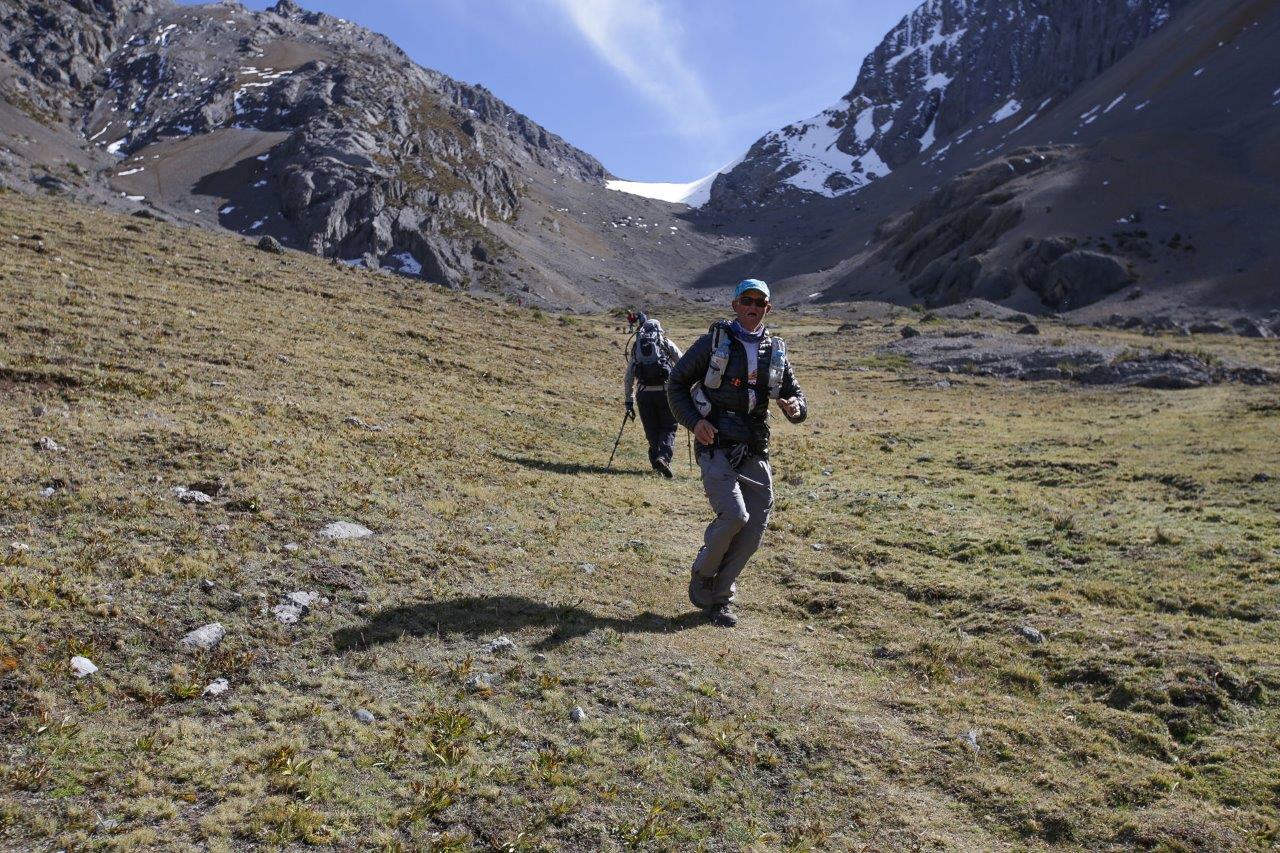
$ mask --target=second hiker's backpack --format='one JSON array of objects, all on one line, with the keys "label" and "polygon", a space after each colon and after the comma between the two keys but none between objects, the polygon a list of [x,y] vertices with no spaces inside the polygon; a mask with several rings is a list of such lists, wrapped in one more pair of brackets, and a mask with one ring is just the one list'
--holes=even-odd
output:
[{"label": "second hiker's backpack", "polygon": [[652,321],[644,324],[637,332],[633,352],[634,377],[642,384],[647,386],[662,385],[667,382],[672,367],[660,326]]}]

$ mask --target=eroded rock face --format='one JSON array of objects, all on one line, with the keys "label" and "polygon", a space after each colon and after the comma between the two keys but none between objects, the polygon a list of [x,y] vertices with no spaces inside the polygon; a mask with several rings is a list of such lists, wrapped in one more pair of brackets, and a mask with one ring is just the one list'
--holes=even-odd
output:
[{"label": "eroded rock face", "polygon": [[583,181],[601,183],[606,173],[600,163],[504,104],[483,87],[467,85],[416,65],[388,39],[335,17],[307,11],[287,0],[259,13],[233,3],[182,7],[148,0],[81,0],[75,3],[24,4],[0,9],[0,46],[22,70],[14,78],[24,97],[114,155],[129,157],[143,149],[165,156],[176,141],[234,131],[269,148],[201,179],[212,187],[236,186],[252,168],[257,181],[238,188],[254,206],[270,201],[260,222],[243,224],[246,233],[269,233],[287,247],[391,268],[451,286],[464,286],[504,251],[485,224],[514,217],[520,205],[523,167],[531,163]]},{"label": "eroded rock face", "polygon": [[1106,0],[1084,3],[1067,0],[1011,3],[991,0],[927,0],[897,25],[863,62],[854,87],[835,105],[810,119],[771,132],[753,144],[742,162],[713,182],[709,208],[727,210],[802,199],[807,194],[834,196],[854,192],[935,147],[941,147],[962,128],[990,113],[990,120],[1025,104],[1039,110],[1115,63],[1139,42],[1166,23],[1174,10],[1190,0]]}]

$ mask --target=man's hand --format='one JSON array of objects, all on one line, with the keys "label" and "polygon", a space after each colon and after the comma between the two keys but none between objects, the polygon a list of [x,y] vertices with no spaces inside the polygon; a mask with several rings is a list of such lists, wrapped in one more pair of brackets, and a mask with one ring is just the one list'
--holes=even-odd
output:
[{"label": "man's hand", "polygon": [[626,416],[632,420],[636,419],[634,401],[628,399],[625,404],[626,410]]},{"label": "man's hand", "polygon": [[718,430],[708,421],[704,419],[698,422],[695,427],[693,432],[700,444],[709,446],[713,444]]},{"label": "man's hand", "polygon": [[779,399],[778,402],[784,413],[790,418],[798,417],[801,411],[801,405],[799,399],[794,398]]}]

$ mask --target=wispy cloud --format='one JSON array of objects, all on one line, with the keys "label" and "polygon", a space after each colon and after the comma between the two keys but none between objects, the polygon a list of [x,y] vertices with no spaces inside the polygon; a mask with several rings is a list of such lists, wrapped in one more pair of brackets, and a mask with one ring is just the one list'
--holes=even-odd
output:
[{"label": "wispy cloud", "polygon": [[723,133],[723,124],[702,80],[683,55],[682,29],[678,20],[656,0],[549,0],[561,10],[600,57],[642,95],[665,113],[675,131],[687,137],[720,137]]}]

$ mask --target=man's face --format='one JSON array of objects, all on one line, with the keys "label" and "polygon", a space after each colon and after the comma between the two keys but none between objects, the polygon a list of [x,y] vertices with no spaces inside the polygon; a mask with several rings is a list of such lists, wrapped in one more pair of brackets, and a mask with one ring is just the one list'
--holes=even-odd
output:
[{"label": "man's face", "polygon": [[739,323],[749,331],[753,331],[761,324],[771,307],[763,293],[757,290],[748,290],[733,300],[732,305]]}]

